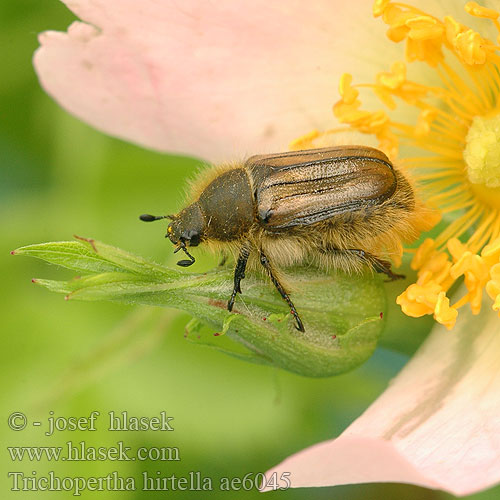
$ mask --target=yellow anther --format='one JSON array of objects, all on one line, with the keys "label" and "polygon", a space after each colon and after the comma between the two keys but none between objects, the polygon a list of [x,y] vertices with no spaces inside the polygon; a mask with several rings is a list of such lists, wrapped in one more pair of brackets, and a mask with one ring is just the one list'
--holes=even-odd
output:
[{"label": "yellow anther", "polygon": [[455,41],[457,36],[461,33],[467,31],[467,27],[458,22],[451,16],[446,16],[444,19],[445,26],[445,30],[446,38],[450,44],[455,45]]},{"label": "yellow anther", "polygon": [[492,307],[493,310],[498,311],[499,311],[499,318],[500,316],[500,292],[499,292],[496,297],[495,301]]},{"label": "yellow anther", "polygon": [[420,61],[425,62],[432,67],[436,67],[444,58],[441,49],[442,41],[441,39],[429,40],[415,40],[411,38],[408,38],[405,52],[407,60],[411,62],[414,61]]},{"label": "yellow anther", "polygon": [[402,85],[406,79],[406,65],[402,62],[395,62],[391,67],[391,72],[382,72],[378,74],[376,79],[379,84],[390,89],[396,89]]},{"label": "yellow anther", "polygon": [[424,304],[413,301],[407,298],[406,292],[397,297],[396,303],[401,306],[402,311],[408,316],[413,317],[419,317],[433,313],[433,309]]},{"label": "yellow anther", "polygon": [[500,262],[491,268],[490,273],[491,279],[486,285],[486,290],[490,298],[494,300],[493,310],[499,311],[499,317],[500,315]]},{"label": "yellow anther", "polygon": [[481,253],[481,256],[485,258],[492,258],[498,260],[500,259],[500,236],[493,241],[489,244],[484,247]]},{"label": "yellow anther", "polygon": [[348,73],[344,73],[340,78],[339,89],[340,95],[342,96],[344,103],[349,104],[353,104],[356,100],[359,94],[360,93],[351,86],[352,80],[352,75]]},{"label": "yellow anther", "polygon": [[411,267],[413,270],[417,270],[421,268],[427,261],[435,250],[436,249],[436,245],[433,239],[427,238],[419,247],[416,252],[413,258],[411,263]]},{"label": "yellow anther", "polygon": [[470,1],[464,7],[466,12],[473,16],[483,18],[487,18],[492,20],[496,20],[499,16],[499,12],[493,9],[488,8],[481,6],[474,1]]},{"label": "yellow anther", "polygon": [[318,138],[321,134],[318,130],[314,130],[292,141],[289,146],[291,150],[312,149],[311,145],[314,140]]},{"label": "yellow anther", "polygon": [[409,29],[408,37],[416,41],[421,41],[439,38],[443,36],[444,30],[444,25],[435,19],[429,16],[416,16],[406,21],[406,25]]},{"label": "yellow anther", "polygon": [[478,33],[470,29],[465,32],[458,34],[455,39],[454,45],[458,54],[466,64],[473,65],[481,65],[485,63],[486,59],[486,52],[484,49],[484,41]]},{"label": "yellow anther", "polygon": [[434,314],[435,320],[444,325],[448,330],[452,329],[455,324],[458,315],[458,311],[452,307],[449,306],[449,300],[446,296],[444,291],[439,293],[435,308]]},{"label": "yellow anther", "polygon": [[457,262],[461,257],[467,250],[467,247],[456,238],[450,238],[447,243],[448,252],[449,251],[453,258],[454,262]]},{"label": "yellow anther", "polygon": [[417,284],[410,285],[407,290],[407,295],[410,300],[423,304],[425,304],[432,309],[436,303],[438,295],[442,290],[441,286],[433,281],[429,281],[429,282],[422,286]]},{"label": "yellow anther", "polygon": [[383,15],[383,19],[386,24],[389,25],[389,30],[386,32],[389,39],[395,42],[399,42],[405,39],[408,35],[409,29],[406,25],[406,22],[417,15],[411,11],[405,11],[399,7],[389,3],[384,10]]},{"label": "yellow anther", "polygon": [[375,0],[373,7],[373,13],[374,17],[378,17],[382,15],[389,4],[391,0]]},{"label": "yellow anther", "polygon": [[424,136],[429,134],[431,127],[432,122],[434,121],[437,115],[437,110],[426,109],[422,111],[419,115],[415,128],[415,134],[418,136]]}]

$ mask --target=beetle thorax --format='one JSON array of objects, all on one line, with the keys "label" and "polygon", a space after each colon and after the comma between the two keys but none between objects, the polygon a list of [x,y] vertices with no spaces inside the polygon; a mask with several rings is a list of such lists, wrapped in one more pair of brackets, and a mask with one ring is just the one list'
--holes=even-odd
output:
[{"label": "beetle thorax", "polygon": [[204,217],[204,225],[203,238],[212,239],[222,241],[231,241],[240,238],[248,233],[254,221],[254,200],[250,183],[246,170],[241,167],[228,171],[215,178],[202,192],[197,203]]}]

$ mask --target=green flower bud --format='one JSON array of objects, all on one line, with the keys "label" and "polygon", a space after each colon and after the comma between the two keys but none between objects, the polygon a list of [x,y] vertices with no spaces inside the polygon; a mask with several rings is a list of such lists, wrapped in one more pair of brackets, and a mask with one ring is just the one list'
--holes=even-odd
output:
[{"label": "green flower bud", "polygon": [[[207,273],[195,274],[169,269],[96,241],[82,239],[74,242],[47,243],[20,248],[12,253],[33,256],[84,274],[79,279],[67,281],[33,280],[50,290],[65,294],[67,299],[94,300],[108,300],[177,308],[187,312],[213,329],[215,336],[201,341],[241,359],[274,366],[305,376],[324,377],[346,372],[360,365],[370,357],[382,332],[386,307],[385,294],[380,279],[374,275],[350,276],[339,273],[326,274],[313,268],[289,270],[287,277],[295,305],[305,326],[305,332],[297,331],[287,306],[265,276],[249,273],[242,284],[243,294],[238,296],[232,312],[227,311],[227,302],[233,287],[233,271],[231,267],[219,268]],[[222,334],[244,347],[244,351],[227,350],[227,341],[217,343]],[[191,320],[187,330],[193,330],[199,324]]]}]

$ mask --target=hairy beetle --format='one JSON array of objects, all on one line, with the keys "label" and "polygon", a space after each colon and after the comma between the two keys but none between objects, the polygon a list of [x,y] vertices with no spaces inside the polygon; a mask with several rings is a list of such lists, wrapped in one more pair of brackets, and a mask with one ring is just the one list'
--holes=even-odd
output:
[{"label": "hairy beetle", "polygon": [[176,215],[161,216],[141,215],[140,219],[147,222],[167,218],[171,219],[166,235],[176,247],[175,252],[182,250],[189,259],[177,262],[181,266],[189,266],[196,261],[186,248],[205,243],[217,250],[227,250],[236,256],[233,291],[228,303],[228,310],[232,310],[248,261],[260,262],[291,311],[298,330],[304,331],[304,326],[279,276],[279,267],[311,261],[324,268],[337,268],[347,271],[360,271],[367,266],[376,271],[384,273],[392,280],[404,277],[392,272],[388,257],[402,254],[402,242],[414,239],[422,229],[429,229],[430,223],[423,205],[415,196],[413,188],[403,173],[394,166],[383,152],[366,146],[342,146],[254,156],[242,164],[215,167],[201,180],[194,184],[193,202]]}]

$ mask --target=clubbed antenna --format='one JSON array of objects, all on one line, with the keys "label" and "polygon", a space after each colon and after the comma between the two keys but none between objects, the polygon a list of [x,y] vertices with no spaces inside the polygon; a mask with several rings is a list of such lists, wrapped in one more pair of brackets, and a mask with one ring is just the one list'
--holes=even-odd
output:
[{"label": "clubbed antenna", "polygon": [[150,222],[167,218],[172,219],[172,215],[168,215],[156,216],[148,214],[143,214],[139,216],[139,218],[140,220],[146,222]]}]

